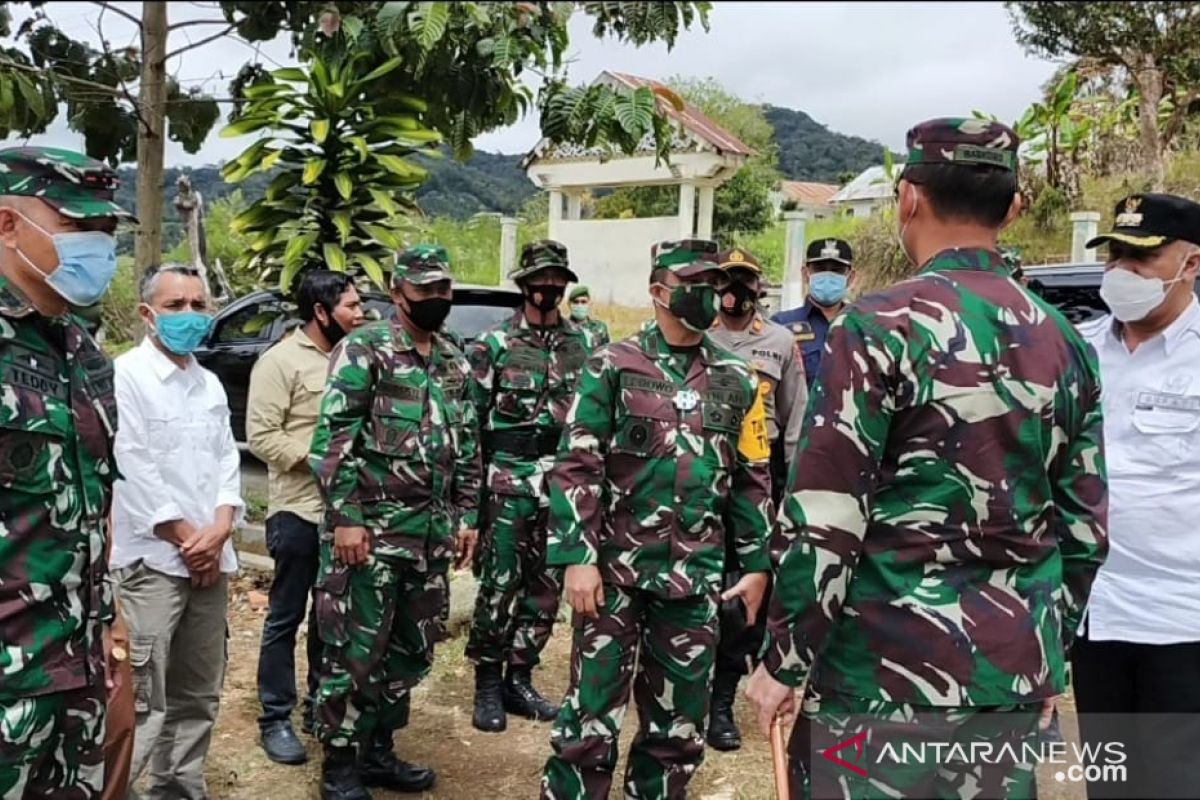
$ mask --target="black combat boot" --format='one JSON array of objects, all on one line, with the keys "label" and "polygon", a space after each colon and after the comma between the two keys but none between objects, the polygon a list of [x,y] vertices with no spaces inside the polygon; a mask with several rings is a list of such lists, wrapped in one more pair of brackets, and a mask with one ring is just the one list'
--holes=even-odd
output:
[{"label": "black combat boot", "polygon": [[734,719],[733,707],[740,675],[717,669],[715,676],[711,700],[711,707],[706,740],[710,746],[719,751],[733,751],[741,748],[740,732]]},{"label": "black combat boot", "polygon": [[503,702],[504,710],[522,717],[537,721],[552,721],[558,713],[558,707],[549,701],[533,687],[531,679],[531,669],[527,667],[510,667],[503,689]]},{"label": "black combat boot", "polygon": [[475,728],[487,732],[500,732],[506,729],[506,717],[502,694],[502,664],[476,664],[475,673],[476,682],[475,691],[473,724]]},{"label": "black combat boot", "polygon": [[371,800],[371,795],[364,786],[359,775],[355,749],[348,747],[334,747],[326,745],[322,771],[321,800]]},{"label": "black combat boot", "polygon": [[380,787],[399,792],[412,793],[423,791],[433,786],[436,781],[436,774],[432,769],[404,761],[398,758],[394,751],[393,735],[391,731],[376,731],[372,737],[360,766],[359,773],[365,786]]}]

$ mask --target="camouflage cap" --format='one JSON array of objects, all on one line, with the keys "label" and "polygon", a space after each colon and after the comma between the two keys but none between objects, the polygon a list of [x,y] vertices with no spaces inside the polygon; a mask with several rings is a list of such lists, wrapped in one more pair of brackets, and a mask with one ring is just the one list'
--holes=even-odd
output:
[{"label": "camouflage cap", "polygon": [[410,247],[398,254],[395,271],[392,276],[393,285],[402,279],[416,285],[427,284],[445,280],[452,280],[448,253],[442,245],[419,244]]},{"label": "camouflage cap", "polygon": [[16,147],[0,149],[0,195],[38,197],[64,216],[73,219],[96,218],[124,218],[136,221],[133,215],[115,203],[113,199],[119,180],[116,173],[104,163],[73,151],[47,147]]},{"label": "camouflage cap", "polygon": [[709,271],[721,269],[718,258],[719,246],[716,241],[704,239],[686,239],[659,242],[652,246],[651,252],[652,270],[666,269],[681,277],[689,277]]},{"label": "camouflage cap", "polygon": [[579,298],[586,297],[590,299],[590,291],[588,287],[583,285],[579,285],[571,291],[569,295],[568,300],[572,302]]},{"label": "camouflage cap", "polygon": [[720,268],[726,271],[739,268],[747,270],[757,275],[762,275],[761,266],[757,258],[745,250],[735,248],[719,254],[718,261]]},{"label": "camouflage cap", "polygon": [[908,131],[906,139],[907,151],[906,165],[925,164],[960,164],[993,166],[1011,170],[1016,170],[1019,139],[1012,129],[997,121],[973,118],[938,118],[919,123]]},{"label": "camouflage cap", "polygon": [[514,281],[522,280],[545,269],[554,268],[563,270],[568,276],[570,282],[577,282],[579,277],[569,268],[568,248],[560,242],[548,239],[527,243],[522,249],[518,265],[510,274],[510,279]]}]

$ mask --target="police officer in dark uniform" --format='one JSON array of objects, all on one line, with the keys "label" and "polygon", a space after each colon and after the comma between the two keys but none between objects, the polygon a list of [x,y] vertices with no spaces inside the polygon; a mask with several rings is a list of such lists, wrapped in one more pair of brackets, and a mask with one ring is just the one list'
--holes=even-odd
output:
[{"label": "police officer in dark uniform", "polygon": [[771,317],[771,321],[784,326],[791,331],[802,352],[807,383],[810,389],[819,364],[827,333],[832,322],[845,306],[848,287],[854,276],[852,249],[846,241],[839,239],[818,239],[810,244],[807,250],[804,271],[805,283],[809,290],[807,302],[800,307],[780,312]]}]

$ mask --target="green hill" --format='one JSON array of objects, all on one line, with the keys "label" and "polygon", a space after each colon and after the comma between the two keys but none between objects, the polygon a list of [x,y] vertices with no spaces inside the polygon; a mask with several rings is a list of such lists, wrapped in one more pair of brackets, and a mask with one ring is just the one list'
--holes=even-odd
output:
[{"label": "green hill", "polygon": [[779,148],[779,169],[787,179],[837,183],[845,183],[847,175],[856,176],[868,167],[882,163],[884,147],[877,142],[833,132],[802,111],[766,105],[764,109],[768,120],[774,128],[774,138]]}]

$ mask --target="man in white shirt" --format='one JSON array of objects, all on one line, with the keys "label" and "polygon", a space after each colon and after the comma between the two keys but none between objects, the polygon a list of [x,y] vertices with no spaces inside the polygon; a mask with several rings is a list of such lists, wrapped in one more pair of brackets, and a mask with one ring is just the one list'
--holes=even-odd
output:
[{"label": "man in white shirt", "polygon": [[1094,584],[1082,635],[1073,648],[1074,679],[1082,733],[1088,741],[1124,742],[1130,763],[1128,782],[1089,785],[1089,797],[1194,797],[1200,788],[1200,763],[1193,754],[1200,737],[1200,526],[1196,518],[1200,505],[1200,307],[1194,291],[1200,264],[1200,204],[1172,195],[1143,194],[1127,197],[1117,205],[1113,231],[1090,241],[1088,247],[1107,242],[1110,254],[1100,293],[1113,314],[1082,329],[1099,356],[1110,494],[1110,553]]},{"label": "man in white shirt", "polygon": [[121,479],[115,486],[113,510],[114,546],[111,561],[130,632],[137,718],[131,785],[150,762],[149,799],[207,798],[203,765],[217,713],[225,666],[228,577],[237,567],[231,536],[245,508],[240,495],[239,456],[230,426],[226,394],[215,375],[199,366],[191,354],[203,341],[211,325],[206,287],[198,273],[187,267],[166,264],[142,278],[140,312],[150,331],[141,344],[115,361],[115,387],[119,418],[115,452]]}]

